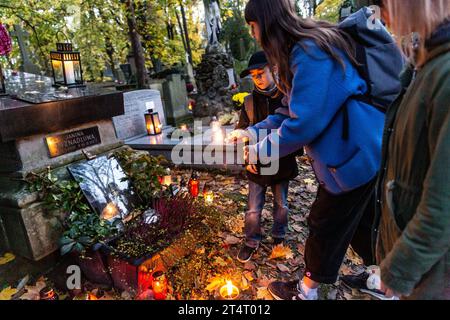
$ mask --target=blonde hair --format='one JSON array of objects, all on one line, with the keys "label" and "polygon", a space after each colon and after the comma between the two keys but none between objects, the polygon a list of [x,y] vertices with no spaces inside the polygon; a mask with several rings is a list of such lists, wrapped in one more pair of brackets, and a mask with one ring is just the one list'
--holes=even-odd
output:
[{"label": "blonde hair", "polygon": [[414,59],[419,66],[426,62],[428,52],[425,47],[425,41],[436,29],[440,24],[450,17],[450,0],[384,0],[389,13],[391,29],[397,37],[400,47],[406,48],[403,41],[409,42],[407,46],[406,54],[411,57],[413,54],[413,50],[411,42],[413,33],[417,33],[420,39],[414,51],[418,54]]}]

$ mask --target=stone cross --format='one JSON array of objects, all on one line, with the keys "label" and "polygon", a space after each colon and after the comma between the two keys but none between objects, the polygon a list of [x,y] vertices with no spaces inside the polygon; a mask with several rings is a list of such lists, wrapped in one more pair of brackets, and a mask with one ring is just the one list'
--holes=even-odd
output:
[{"label": "stone cross", "polygon": [[23,72],[31,73],[36,74],[40,74],[40,68],[33,63],[30,58],[30,52],[28,48],[27,39],[29,37],[28,33],[23,30],[20,25],[14,25],[14,30],[15,31],[11,32],[11,36],[16,38],[19,46],[22,62],[21,68]]}]

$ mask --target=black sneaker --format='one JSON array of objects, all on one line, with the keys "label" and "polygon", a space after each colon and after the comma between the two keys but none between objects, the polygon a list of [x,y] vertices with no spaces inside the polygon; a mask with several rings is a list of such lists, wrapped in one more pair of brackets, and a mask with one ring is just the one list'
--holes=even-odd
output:
[{"label": "black sneaker", "polygon": [[259,248],[253,248],[248,246],[244,244],[241,248],[237,256],[237,260],[242,263],[245,263],[251,260],[252,256],[257,250]]},{"label": "black sneaker", "polygon": [[284,244],[284,238],[273,238],[273,242],[272,245],[273,247],[277,246],[281,244]]},{"label": "black sneaker", "polygon": [[385,296],[384,292],[376,289],[369,289],[367,286],[367,281],[370,275],[370,274],[364,271],[359,274],[355,275],[345,275],[340,277],[340,279],[345,286],[350,289],[355,289],[360,291],[360,292],[368,294],[378,299],[383,300],[393,300]]},{"label": "black sneaker", "polygon": [[294,281],[285,282],[281,281],[276,281],[269,284],[268,289],[268,290],[271,294],[276,300],[294,300],[296,296],[297,296],[299,292],[298,289],[298,285],[299,281],[298,280],[294,280]]}]

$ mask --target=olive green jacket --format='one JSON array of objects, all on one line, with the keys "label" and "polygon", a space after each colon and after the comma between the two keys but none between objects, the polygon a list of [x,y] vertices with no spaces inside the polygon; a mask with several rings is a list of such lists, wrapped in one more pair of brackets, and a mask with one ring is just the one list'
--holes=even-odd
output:
[{"label": "olive green jacket", "polygon": [[388,111],[383,143],[383,162],[377,190],[377,205],[381,215],[376,246],[377,260],[381,267],[382,280],[389,288],[413,299],[450,299],[450,113],[450,41],[432,50],[427,62],[417,73],[407,89]]}]

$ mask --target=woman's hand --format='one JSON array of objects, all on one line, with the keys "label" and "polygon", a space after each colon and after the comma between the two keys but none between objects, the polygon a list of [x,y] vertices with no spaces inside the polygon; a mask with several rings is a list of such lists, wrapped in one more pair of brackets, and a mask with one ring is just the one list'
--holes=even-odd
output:
[{"label": "woman's hand", "polygon": [[258,170],[256,166],[254,165],[247,165],[246,168],[246,170],[253,174],[258,174]]},{"label": "woman's hand", "polygon": [[243,147],[244,155],[244,163],[248,164],[247,166],[246,164],[246,170],[254,174],[258,174],[258,170],[255,164],[249,164],[250,161],[249,162],[250,155],[249,146],[245,146]]},{"label": "woman's hand", "polygon": [[228,143],[234,143],[238,141],[239,140],[243,140],[248,139],[248,134],[246,130],[238,129],[233,131],[230,134],[229,133],[225,139],[225,142]]}]

